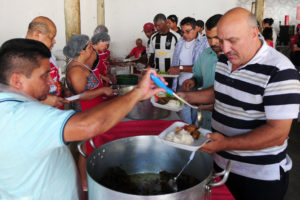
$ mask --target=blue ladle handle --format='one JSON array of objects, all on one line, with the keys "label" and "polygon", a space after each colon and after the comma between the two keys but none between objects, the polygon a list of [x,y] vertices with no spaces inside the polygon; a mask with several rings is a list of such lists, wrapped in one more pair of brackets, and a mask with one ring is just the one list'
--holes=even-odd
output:
[{"label": "blue ladle handle", "polygon": [[161,88],[165,89],[168,94],[173,95],[174,91],[173,93],[173,90],[172,90],[166,86],[164,82],[162,81],[161,80],[159,77],[155,77],[154,74],[151,73],[150,76],[152,80],[153,80],[155,84]]}]

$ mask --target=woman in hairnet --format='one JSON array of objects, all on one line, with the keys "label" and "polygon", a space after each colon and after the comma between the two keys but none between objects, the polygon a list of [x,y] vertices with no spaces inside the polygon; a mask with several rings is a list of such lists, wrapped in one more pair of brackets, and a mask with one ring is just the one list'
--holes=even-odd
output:
[{"label": "woman in hairnet", "polygon": [[[84,111],[97,105],[101,103],[106,100],[106,98],[113,95],[113,89],[105,86],[100,74],[98,68],[93,69],[93,64],[97,58],[97,54],[93,48],[88,36],[84,35],[76,35],[72,36],[63,50],[64,55],[71,59],[67,66],[67,71],[66,76],[67,84],[70,90],[75,94],[84,94],[79,100],[79,107],[74,109]],[[78,166],[79,165],[80,174],[82,178],[83,189],[86,190],[87,188],[86,178],[84,165],[85,159],[80,155]],[[85,150],[85,144],[84,147]]]}]

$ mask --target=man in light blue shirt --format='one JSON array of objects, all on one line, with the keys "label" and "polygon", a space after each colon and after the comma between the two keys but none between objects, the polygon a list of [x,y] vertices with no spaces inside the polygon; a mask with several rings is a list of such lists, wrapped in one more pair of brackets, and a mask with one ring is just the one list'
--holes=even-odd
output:
[{"label": "man in light blue shirt", "polygon": [[[34,40],[24,39],[13,39],[4,43],[0,49],[0,147],[0,199],[11,200],[21,199],[36,200],[51,200],[55,199],[74,200],[83,199],[76,168],[72,155],[66,145],[67,142],[83,140],[105,132],[122,119],[135,105],[139,101],[149,98],[163,89],[154,88],[150,78],[150,73],[158,76],[154,70],[148,70],[136,89],[124,96],[117,98],[103,107],[102,104],[84,112],[76,113],[72,110],[66,111],[59,110],[48,105],[41,104],[39,101],[46,98],[52,81],[50,74],[51,66],[49,60],[51,54],[48,48],[42,43]],[[81,54],[85,55],[93,50],[90,42]]]},{"label": "man in light blue shirt", "polygon": [[[209,87],[213,86],[215,77],[215,72],[216,64],[218,60],[218,57],[222,52],[217,35],[217,24],[222,15],[218,14],[209,18],[205,24],[206,34],[207,39],[210,46],[202,52],[198,59],[195,63],[193,69],[193,77],[184,81],[181,88],[185,91],[194,90],[201,87],[203,89],[209,88]],[[181,119],[185,120],[189,123],[197,123],[197,112],[189,107],[185,106],[183,110],[179,114]],[[202,127],[207,129],[211,129],[211,121],[212,113],[210,110],[206,110],[202,109],[201,114],[202,112]],[[212,106],[207,108],[208,109],[212,109]]]}]

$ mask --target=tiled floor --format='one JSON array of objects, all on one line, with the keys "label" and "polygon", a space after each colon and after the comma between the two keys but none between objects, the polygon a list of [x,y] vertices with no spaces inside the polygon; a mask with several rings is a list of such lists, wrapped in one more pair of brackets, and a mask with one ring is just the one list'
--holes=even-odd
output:
[{"label": "tiled floor", "polygon": [[290,172],[290,178],[288,191],[285,197],[285,200],[296,200],[300,199],[300,123],[296,120],[294,120],[292,128],[289,135],[288,152],[289,155],[292,159],[293,163],[293,167],[291,171]]}]

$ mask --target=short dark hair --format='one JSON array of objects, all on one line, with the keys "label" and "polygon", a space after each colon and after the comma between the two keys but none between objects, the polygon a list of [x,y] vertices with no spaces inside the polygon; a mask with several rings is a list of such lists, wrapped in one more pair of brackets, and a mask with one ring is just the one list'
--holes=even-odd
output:
[{"label": "short dark hair", "polygon": [[263,30],[262,34],[265,40],[269,39],[267,40],[273,40],[273,36],[271,35],[273,35],[272,28],[271,27],[267,27]]},{"label": "short dark hair", "polygon": [[178,17],[177,16],[173,14],[174,15],[170,15],[166,18],[168,19],[172,20],[171,21],[176,23],[177,25],[178,21]]},{"label": "short dark hair", "polygon": [[204,22],[201,20],[197,20],[196,22],[196,26],[203,28],[204,26]]},{"label": "short dark hair", "polygon": [[12,74],[17,72],[23,74],[28,78],[30,78],[32,71],[40,66],[40,58],[51,58],[51,53],[49,48],[42,43],[38,41],[29,39],[23,39],[19,38],[17,39],[13,39],[9,40],[2,44],[0,51],[0,82],[7,85],[9,84],[9,80]]},{"label": "short dark hair", "polygon": [[266,18],[262,21],[264,22],[262,23],[269,24],[271,27],[274,22],[273,18]]},{"label": "short dark hair", "polygon": [[185,17],[185,18],[181,20],[180,25],[180,26],[187,25],[191,25],[194,30],[196,26],[196,20],[194,18],[190,17]]},{"label": "short dark hair", "polygon": [[153,22],[156,23],[158,21],[166,21],[167,20],[165,15],[161,13],[158,14],[154,17]]},{"label": "short dark hair", "polygon": [[211,30],[212,28],[216,27],[219,21],[223,15],[219,14],[215,14],[217,15],[214,15],[207,20],[205,25],[207,30]]}]

